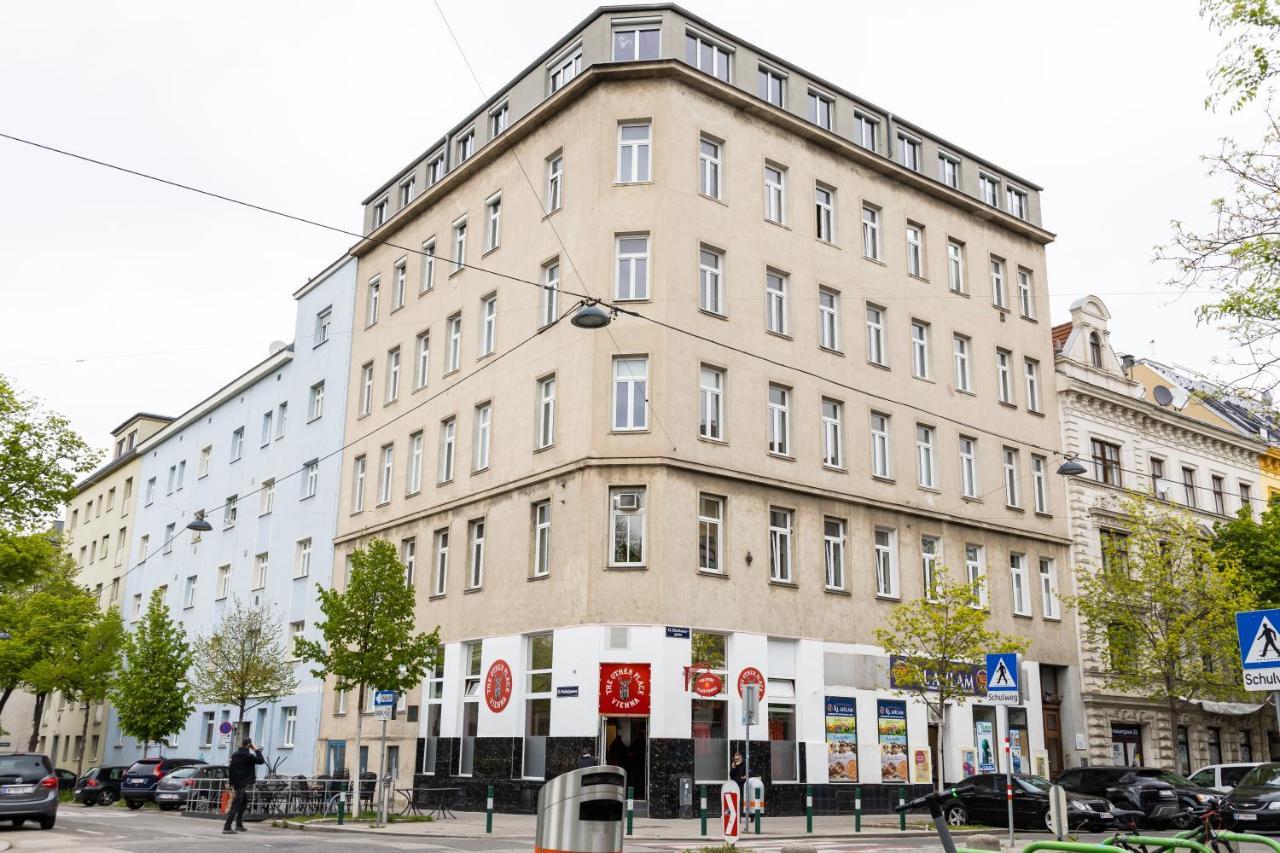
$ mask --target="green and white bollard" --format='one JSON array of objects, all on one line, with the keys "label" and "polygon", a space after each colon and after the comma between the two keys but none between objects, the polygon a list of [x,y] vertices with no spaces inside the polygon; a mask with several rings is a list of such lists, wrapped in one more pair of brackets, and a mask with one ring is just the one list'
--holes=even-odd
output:
[{"label": "green and white bollard", "polygon": [[486,803],[486,815],[485,830],[486,834],[492,833],[494,800],[494,786],[487,786]]},{"label": "green and white bollard", "polygon": [[860,785],[854,787],[855,823],[855,832],[861,833],[862,823],[862,802]]},{"label": "green and white bollard", "polygon": [[700,835],[706,837],[708,829],[707,812],[706,790],[705,786],[699,786],[700,798]]},{"label": "green and white bollard", "polygon": [[[905,832],[906,830],[906,812],[904,810],[899,812],[899,830]],[[899,807],[905,805],[905,787],[899,787]]]},{"label": "green and white bollard", "polygon": [[811,834],[813,831],[813,806],[812,787],[806,784],[805,793],[806,823],[806,832]]},{"label": "green and white bollard", "polygon": [[634,787],[628,786],[626,790],[626,835],[632,835],[633,829]]}]

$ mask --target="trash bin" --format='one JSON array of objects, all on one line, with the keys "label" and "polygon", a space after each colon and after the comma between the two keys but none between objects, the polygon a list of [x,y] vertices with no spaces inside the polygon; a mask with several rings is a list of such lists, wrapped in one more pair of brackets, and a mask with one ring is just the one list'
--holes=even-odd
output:
[{"label": "trash bin", "polygon": [[747,781],[746,789],[747,813],[753,815],[758,813],[763,814],[765,810],[765,790],[763,780],[759,777],[750,777]]},{"label": "trash bin", "polygon": [[547,782],[539,791],[534,853],[553,851],[560,853],[622,853],[624,829],[623,819],[626,794],[626,774],[621,767],[603,765],[569,771]]}]

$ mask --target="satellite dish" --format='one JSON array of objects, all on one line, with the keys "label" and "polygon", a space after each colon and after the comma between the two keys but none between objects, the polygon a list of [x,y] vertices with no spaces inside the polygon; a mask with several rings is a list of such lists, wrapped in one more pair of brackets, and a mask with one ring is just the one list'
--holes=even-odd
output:
[{"label": "satellite dish", "polygon": [[269,353],[273,355],[285,349],[287,345],[282,341],[277,340],[271,342],[269,346]]},{"label": "satellite dish", "polygon": [[1174,397],[1170,389],[1163,385],[1156,385],[1153,389],[1153,395],[1157,403],[1163,407],[1167,407],[1173,403]]}]

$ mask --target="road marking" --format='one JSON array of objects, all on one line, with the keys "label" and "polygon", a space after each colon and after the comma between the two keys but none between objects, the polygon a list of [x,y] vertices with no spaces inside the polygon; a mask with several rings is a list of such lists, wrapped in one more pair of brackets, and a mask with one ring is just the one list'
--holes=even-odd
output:
[{"label": "road marking", "polygon": [[93,835],[101,835],[106,834],[100,831],[91,830],[85,829],[80,829],[78,828],[73,831],[81,833]]}]

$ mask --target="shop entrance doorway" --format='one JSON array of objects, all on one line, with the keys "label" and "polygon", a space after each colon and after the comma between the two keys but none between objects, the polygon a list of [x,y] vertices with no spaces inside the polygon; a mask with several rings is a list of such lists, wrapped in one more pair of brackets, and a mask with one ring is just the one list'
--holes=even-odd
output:
[{"label": "shop entrance doorway", "polygon": [[600,753],[605,763],[621,767],[626,771],[627,785],[633,788],[635,800],[647,802],[648,760],[648,717],[602,717]]},{"label": "shop entrance doorway", "polygon": [[1141,751],[1141,724],[1129,724],[1111,723],[1112,743],[1112,754],[1113,764],[1123,766],[1140,766],[1142,762]]}]

